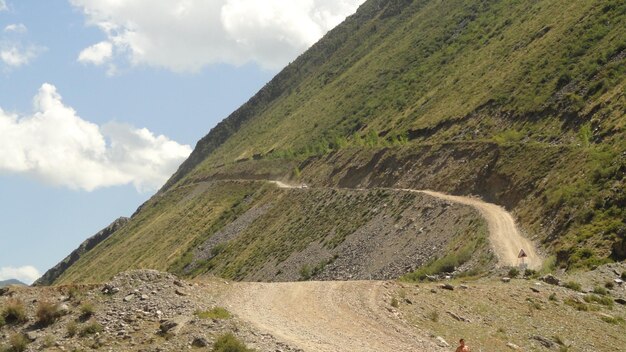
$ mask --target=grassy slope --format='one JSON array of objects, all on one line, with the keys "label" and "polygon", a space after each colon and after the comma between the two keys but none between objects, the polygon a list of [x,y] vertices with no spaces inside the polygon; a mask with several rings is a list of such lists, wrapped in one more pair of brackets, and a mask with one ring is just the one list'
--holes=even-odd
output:
[{"label": "grassy slope", "polygon": [[[538,237],[563,265],[593,265],[608,258],[626,258],[626,229],[621,221],[625,216],[624,178],[626,142],[624,136],[625,110],[626,4],[617,0],[575,1],[433,1],[369,0],[352,16],[289,66],[255,96],[201,140],[191,156],[154,199],[137,214],[129,227],[86,257],[67,275],[88,278],[91,271],[115,272],[131,265],[166,268],[177,260],[198,237],[209,235],[222,210],[231,208],[238,198],[255,190],[235,187],[202,203],[180,201],[191,183],[209,178],[230,178],[296,176],[294,165],[303,170],[303,179],[330,184],[336,175],[367,165],[379,151],[397,162],[388,164],[398,169],[393,180],[416,186],[435,185],[441,190],[459,193],[478,193],[504,205],[511,190],[520,195],[511,205],[527,231]],[[496,195],[489,194],[493,184],[471,185],[454,179],[460,175],[468,179],[493,162],[490,176],[507,180]],[[105,268],[101,267],[105,255],[130,257]],[[431,184],[420,178],[402,179],[402,174],[433,178]],[[401,164],[422,161],[412,166],[418,173],[412,174]],[[455,163],[460,152],[466,160],[462,166]],[[196,215],[195,220],[183,217],[189,211]],[[380,180],[369,185],[390,185]],[[176,236],[164,235],[172,227]],[[420,174],[420,169],[429,171],[430,175]],[[376,174],[377,168],[363,171]]]},{"label": "grassy slope", "polygon": [[[212,174],[216,166],[253,158],[300,160],[348,148],[375,149],[406,144],[412,149],[446,143],[449,149],[467,148],[461,144],[495,144],[500,148],[495,173],[504,175],[513,183],[523,183],[530,196],[516,209],[523,225],[558,256],[560,264],[568,266],[592,266],[609,258],[620,260],[626,258],[626,229],[622,222],[626,200],[624,177],[626,166],[625,110],[626,6],[622,1],[445,1],[416,1],[402,7],[402,11],[389,11],[398,1],[384,2],[376,16],[355,23],[349,19],[337,32],[349,30],[353,32],[326,60],[304,77],[295,76],[289,89],[266,105],[188,175],[187,180]],[[489,198],[488,189],[445,184],[439,189],[461,193],[478,193]],[[320,54],[330,40],[323,41],[310,51]],[[472,164],[465,172],[469,175],[483,165]],[[306,171],[313,179],[323,166],[317,164],[318,170]],[[495,197],[494,201],[506,204],[506,199]],[[255,163],[247,171],[255,173]],[[306,67],[301,60],[293,64]]]}]

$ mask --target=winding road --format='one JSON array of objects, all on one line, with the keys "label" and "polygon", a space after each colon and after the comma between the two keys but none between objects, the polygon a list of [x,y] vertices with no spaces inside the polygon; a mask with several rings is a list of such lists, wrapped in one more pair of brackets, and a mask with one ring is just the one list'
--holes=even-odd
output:
[{"label": "winding road", "polygon": [[[522,235],[519,231],[511,214],[501,207],[495,204],[485,202],[476,198],[450,195],[434,191],[426,190],[386,188],[392,190],[419,193],[456,203],[472,206],[477,209],[487,222],[489,231],[490,242],[492,247],[498,258],[499,264],[503,266],[517,266],[519,263],[518,255],[522,249],[527,256],[524,260],[528,267],[532,269],[539,269],[542,265],[542,259],[533,243]],[[301,186],[294,186],[278,181],[268,181],[281,188],[301,188]]]},{"label": "winding road", "polygon": [[[229,294],[224,295],[221,303],[241,319],[295,348],[308,352],[435,352],[451,350],[437,346],[433,338],[416,328],[407,324],[390,308],[389,295],[386,290],[397,283],[380,281],[328,281],[324,282],[298,282],[276,283],[241,282],[230,284]],[[541,259],[531,242],[520,234],[511,215],[501,207],[474,198],[454,196],[428,190],[394,189],[400,191],[421,193],[441,199],[471,206],[477,209],[487,221],[492,245],[502,265],[517,265],[517,255],[522,247],[528,256],[527,261],[530,268],[541,267]],[[296,186],[277,181],[268,181],[281,188],[306,188],[302,185]]]}]

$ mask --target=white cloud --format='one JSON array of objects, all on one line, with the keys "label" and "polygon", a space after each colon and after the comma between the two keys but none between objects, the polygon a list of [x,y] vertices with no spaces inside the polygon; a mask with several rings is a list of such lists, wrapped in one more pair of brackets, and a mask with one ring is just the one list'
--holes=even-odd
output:
[{"label": "white cloud", "polygon": [[35,267],[31,266],[23,266],[21,267],[0,267],[0,281],[12,279],[16,279],[27,284],[31,284],[42,275],[39,272]]},{"label": "white cloud", "polygon": [[0,0],[0,12],[5,11],[9,10],[8,9],[7,5],[6,4],[5,0]]},{"label": "white cloud", "polygon": [[85,49],[79,54],[78,61],[82,63],[90,63],[96,65],[100,65],[111,58],[113,45],[109,42],[104,41],[89,47]]},{"label": "white cloud", "polygon": [[27,28],[24,24],[18,23],[20,24],[11,24],[7,25],[4,29],[4,32],[25,33],[29,30]]},{"label": "white cloud", "polygon": [[318,40],[329,30],[338,24],[348,15],[353,13],[364,0],[183,0],[157,2],[150,0],[120,1],[104,0],[70,0],[73,5],[82,9],[89,25],[97,26],[105,33],[108,42],[114,47],[116,54],[128,59],[132,65],[145,65],[161,67],[176,71],[194,71],[213,63],[243,64],[249,62],[256,62],[265,68],[276,69],[284,65]]},{"label": "white cloud", "polygon": [[98,188],[132,183],[140,191],[157,190],[191,152],[189,145],[181,145],[161,135],[156,136],[147,129],[137,129],[129,125],[117,123],[110,123],[100,126],[82,119],[72,108],[65,105],[53,85],[43,84],[34,100],[35,112],[29,116],[20,116],[0,111],[0,171],[27,174],[35,177],[49,184],[90,191]]},{"label": "white cloud", "polygon": [[7,46],[3,45],[0,49],[0,59],[7,65],[13,67],[19,67],[25,65],[29,63],[45,50],[44,48],[32,45],[25,48],[18,45],[9,45]]}]

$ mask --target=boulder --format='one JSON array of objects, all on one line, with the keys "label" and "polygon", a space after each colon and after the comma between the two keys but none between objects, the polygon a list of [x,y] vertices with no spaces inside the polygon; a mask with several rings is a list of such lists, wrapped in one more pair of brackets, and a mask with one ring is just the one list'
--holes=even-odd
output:
[{"label": "boulder", "polygon": [[561,282],[560,281],[559,279],[550,274],[547,274],[541,278],[541,280],[549,284],[559,286]]},{"label": "boulder", "polygon": [[210,344],[209,343],[204,337],[195,337],[192,343],[192,346],[197,347],[206,347]]}]

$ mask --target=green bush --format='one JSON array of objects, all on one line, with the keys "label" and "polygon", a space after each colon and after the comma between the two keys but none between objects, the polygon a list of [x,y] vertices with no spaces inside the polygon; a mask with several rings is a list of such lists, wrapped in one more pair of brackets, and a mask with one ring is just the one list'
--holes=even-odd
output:
[{"label": "green bush", "polygon": [[519,271],[518,268],[514,267],[511,267],[508,272],[508,276],[511,278],[515,278],[519,275]]},{"label": "green bush", "polygon": [[237,339],[234,335],[230,333],[225,334],[220,336],[215,342],[213,347],[212,352],[253,352],[253,350],[246,347],[244,343]]},{"label": "green bush", "polygon": [[40,301],[35,314],[38,320],[38,323],[42,325],[47,326],[55,322],[60,316],[60,315],[57,303],[52,303],[48,301]]},{"label": "green bush", "polygon": [[390,304],[392,307],[397,308],[399,307],[399,302],[395,297],[391,300]]},{"label": "green bush", "polygon": [[624,271],[623,273],[622,271],[621,278],[622,280],[626,280],[626,271]]},{"label": "green bush", "polygon": [[83,337],[95,334],[100,332],[104,329],[103,328],[100,324],[94,321],[92,321],[81,328],[80,332],[80,336]]},{"label": "green bush", "polygon": [[95,306],[90,302],[85,302],[81,304],[80,309],[81,317],[84,318],[88,318],[92,316],[95,312]]},{"label": "green bush", "polygon": [[199,310],[194,313],[196,316],[202,319],[229,319],[231,316],[230,312],[224,308],[220,307],[215,307],[210,310],[206,311],[201,311]]},{"label": "green bush", "polygon": [[10,348],[9,351],[14,352],[21,352],[25,351],[29,342],[27,338],[23,334],[19,333],[14,333],[16,334],[11,335],[9,339],[9,344]]},{"label": "green bush", "polygon": [[3,310],[1,315],[4,319],[5,323],[10,324],[14,324],[26,322],[27,318],[24,305],[22,300],[17,299],[10,299],[6,304]]},{"label": "green bush", "polygon": [[66,328],[66,332],[68,337],[72,337],[76,335],[78,331],[78,325],[75,321],[71,321],[67,324]]}]

